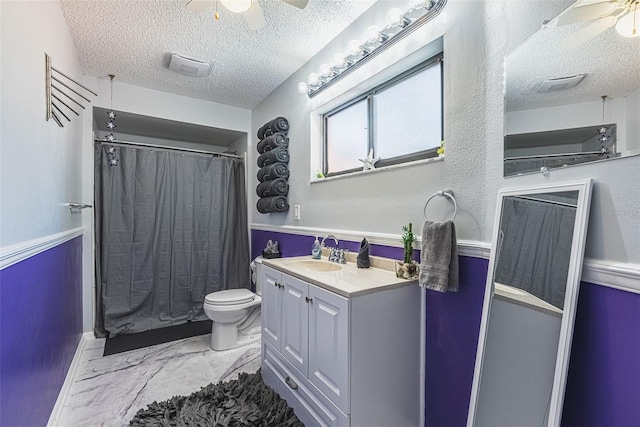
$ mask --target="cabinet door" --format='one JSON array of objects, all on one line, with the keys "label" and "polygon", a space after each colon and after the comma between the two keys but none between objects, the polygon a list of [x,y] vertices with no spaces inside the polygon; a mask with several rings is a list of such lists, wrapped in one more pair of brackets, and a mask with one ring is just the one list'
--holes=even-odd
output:
[{"label": "cabinet door", "polygon": [[284,285],[284,290],[282,306],[282,343],[281,352],[285,359],[286,359],[305,376],[307,376],[308,354],[308,284],[305,282],[286,274],[282,274],[282,281]]},{"label": "cabinet door", "polygon": [[309,285],[309,296],[311,300],[309,306],[309,361],[308,376],[309,380],[344,412],[349,413],[348,397],[349,389],[349,308],[349,300],[338,295],[319,288],[313,285]]},{"label": "cabinet door", "polygon": [[263,270],[264,280],[262,285],[261,296],[262,300],[261,305],[261,314],[262,338],[271,344],[280,351],[281,345],[281,323],[282,301],[282,295],[283,295],[280,272],[267,266],[263,266]]}]

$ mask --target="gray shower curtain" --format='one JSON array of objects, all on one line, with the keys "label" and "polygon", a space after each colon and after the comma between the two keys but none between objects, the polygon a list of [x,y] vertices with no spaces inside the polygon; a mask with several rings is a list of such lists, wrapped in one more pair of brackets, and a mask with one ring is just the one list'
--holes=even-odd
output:
[{"label": "gray shower curtain", "polygon": [[206,294],[219,290],[250,287],[248,238],[244,167],[240,159],[162,149],[96,143],[95,148],[95,192],[96,336],[139,332],[183,323],[194,320],[207,320],[202,307]]},{"label": "gray shower curtain", "polygon": [[522,289],[560,309],[563,309],[571,250],[576,208],[545,201],[523,200],[513,197],[506,197],[503,202],[500,229],[504,236],[499,251],[499,257],[495,270],[494,280],[499,283]]}]

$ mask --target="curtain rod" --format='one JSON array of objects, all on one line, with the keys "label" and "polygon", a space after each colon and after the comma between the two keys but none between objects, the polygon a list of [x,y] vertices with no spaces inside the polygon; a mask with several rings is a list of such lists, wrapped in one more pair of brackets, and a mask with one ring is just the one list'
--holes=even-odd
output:
[{"label": "curtain rod", "polygon": [[136,142],[131,141],[117,140],[113,142],[105,141],[101,139],[95,138],[94,141],[103,144],[131,146],[137,146],[169,150],[188,152],[202,154],[207,154],[215,156],[219,156],[233,158],[243,160],[243,157],[236,155],[229,154],[223,153],[200,150],[191,149],[176,147],[172,147],[160,145]]}]

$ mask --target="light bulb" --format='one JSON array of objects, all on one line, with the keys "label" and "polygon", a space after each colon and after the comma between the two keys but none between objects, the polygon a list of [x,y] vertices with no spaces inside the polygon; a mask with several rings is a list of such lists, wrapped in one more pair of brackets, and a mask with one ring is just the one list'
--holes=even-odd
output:
[{"label": "light bulb", "polygon": [[316,73],[310,73],[308,76],[308,84],[311,86],[315,86],[319,84],[320,82],[320,76]]},{"label": "light bulb", "polygon": [[403,14],[400,8],[392,8],[387,14],[386,16],[388,25],[396,25],[403,26],[404,20]]},{"label": "light bulb", "polygon": [[359,40],[353,39],[355,40],[352,40],[348,43],[347,48],[350,54],[355,55],[359,54],[362,50],[362,46]]},{"label": "light bulb", "polygon": [[252,0],[220,0],[223,6],[230,11],[236,13],[241,13],[247,11],[251,6]]},{"label": "light bulb", "polygon": [[331,63],[332,66],[336,68],[340,68],[344,67],[345,63],[345,57],[341,54],[338,53],[333,56]]},{"label": "light bulb", "polygon": [[302,94],[308,94],[309,90],[309,88],[306,82],[300,82],[297,86],[297,90]]},{"label": "light bulb", "polygon": [[324,63],[320,65],[319,70],[320,75],[324,76],[322,77],[327,77],[331,75],[332,73],[331,67],[328,63]]},{"label": "light bulb", "polygon": [[376,25],[372,25],[367,28],[367,36],[369,41],[377,41],[380,35],[380,28]]},{"label": "light bulb", "polygon": [[631,38],[640,36],[640,10],[638,10],[636,6],[634,11],[626,14],[626,15],[619,19],[616,25],[616,31],[622,36]]}]

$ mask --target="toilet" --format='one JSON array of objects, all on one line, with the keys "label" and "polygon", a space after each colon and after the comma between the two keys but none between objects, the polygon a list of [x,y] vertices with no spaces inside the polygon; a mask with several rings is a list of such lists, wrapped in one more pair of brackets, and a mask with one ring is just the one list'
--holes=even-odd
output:
[{"label": "toilet", "polygon": [[233,289],[214,292],[206,295],[203,307],[205,314],[213,321],[210,346],[213,350],[220,351],[243,346],[260,340],[261,334],[261,273],[262,267],[261,260],[256,259],[256,294],[248,289]]}]

